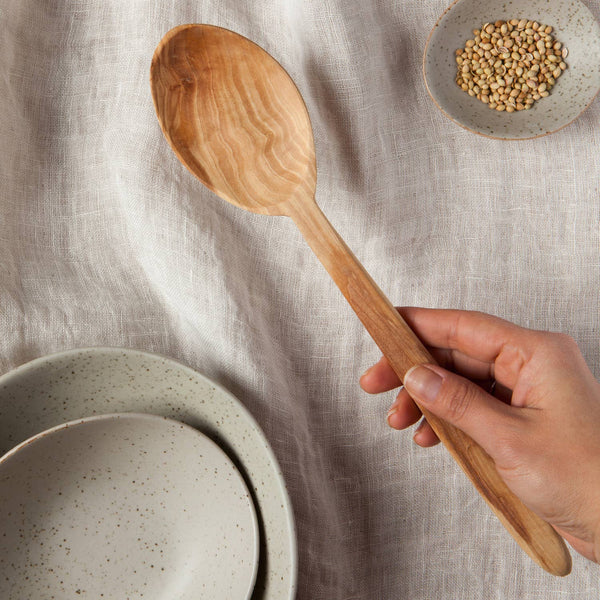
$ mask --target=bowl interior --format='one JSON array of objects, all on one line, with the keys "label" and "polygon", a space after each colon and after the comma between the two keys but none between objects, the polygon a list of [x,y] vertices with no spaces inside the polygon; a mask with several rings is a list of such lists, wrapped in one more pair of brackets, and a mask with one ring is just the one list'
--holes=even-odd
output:
[{"label": "bowl interior", "polygon": [[258,559],[258,532],[256,515],[242,477],[224,452],[211,440],[193,428],[172,420],[145,414],[122,414],[93,417],[55,427],[19,445],[0,459],[0,598],[77,597],[80,593],[93,598],[164,597],[194,600],[199,597],[249,598],[253,589]]},{"label": "bowl interior", "polygon": [[[489,136],[505,139],[522,139],[540,136],[557,130],[574,120],[592,101],[600,88],[600,26],[588,8],[578,0],[532,0],[528,2],[481,0],[457,0],[441,17],[432,31],[425,51],[423,68],[428,91],[439,108],[453,120],[467,129]],[[472,30],[480,28],[484,22],[525,18],[553,27],[553,37],[568,49],[567,69],[557,81],[549,96],[535,103],[530,110],[508,113],[492,110],[476,98],[470,96],[456,85],[457,66],[455,60],[455,49],[463,48],[466,41],[473,38]]]}]

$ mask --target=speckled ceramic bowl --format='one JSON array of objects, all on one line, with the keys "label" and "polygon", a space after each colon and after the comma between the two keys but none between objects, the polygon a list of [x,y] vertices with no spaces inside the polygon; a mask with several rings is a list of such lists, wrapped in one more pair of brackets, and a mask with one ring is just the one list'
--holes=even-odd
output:
[{"label": "speckled ceramic bowl", "polygon": [[[525,2],[514,0],[456,0],[440,18],[431,32],[424,52],[423,69],[426,86],[434,102],[449,118],[470,131],[490,137],[508,140],[534,138],[554,132],[571,123],[590,105],[600,88],[600,27],[589,9],[580,0],[532,0]],[[533,20],[553,27],[553,37],[568,49],[567,69],[557,80],[549,96],[536,101],[531,109],[509,113],[492,110],[479,100],[460,89],[456,83],[457,66],[455,60],[455,49],[464,47],[465,42],[473,37],[472,31],[481,27],[485,23],[514,18]]]},{"label": "speckled ceramic bowl", "polygon": [[202,598],[250,599],[258,566],[258,525],[252,502],[242,477],[221,447],[195,429],[170,419],[146,414],[123,413],[93,417],[67,423],[41,433],[15,447],[0,459],[0,598],[8,598],[173,598],[195,600]]},{"label": "speckled ceramic bowl", "polygon": [[298,567],[297,547],[293,509],[277,459],[264,433],[247,408],[225,388],[189,367],[163,356],[130,349],[97,347],[71,350],[38,358],[0,376],[0,455],[39,432],[61,423],[94,415],[122,412],[146,413],[164,416],[187,424],[200,431],[217,443],[233,461],[247,483],[258,516],[260,544],[258,575],[251,600],[291,600],[295,598]]}]

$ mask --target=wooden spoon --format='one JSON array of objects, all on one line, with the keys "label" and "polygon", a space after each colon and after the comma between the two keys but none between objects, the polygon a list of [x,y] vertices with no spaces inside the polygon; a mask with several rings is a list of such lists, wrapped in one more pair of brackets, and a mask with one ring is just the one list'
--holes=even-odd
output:
[{"label": "wooden spoon", "polygon": [[[401,380],[412,366],[435,361],[349,249],[314,201],[316,185],[316,160],[311,124],[305,104],[293,81],[277,61],[253,42],[229,30],[207,25],[182,25],[168,32],[155,51],[151,67],[151,88],[156,111],[164,134],[181,162],[205,185],[222,198],[239,207],[257,213],[291,217],[314,252],[330,274]],[[567,575],[571,568],[571,557],[563,540],[552,527],[528,509],[508,488],[496,471],[493,460],[464,433],[420,407],[426,419],[503,524],[523,549],[543,568],[556,575]]]}]

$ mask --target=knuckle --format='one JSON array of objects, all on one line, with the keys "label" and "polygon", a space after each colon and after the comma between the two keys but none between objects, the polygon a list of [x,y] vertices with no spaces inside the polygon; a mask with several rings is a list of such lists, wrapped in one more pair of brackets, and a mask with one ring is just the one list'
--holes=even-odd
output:
[{"label": "knuckle", "polygon": [[557,332],[541,332],[541,341],[545,341],[547,345],[553,348],[558,350],[567,348],[571,348],[572,346],[576,345],[575,340],[569,335],[565,333]]},{"label": "knuckle", "polygon": [[[539,469],[540,461],[545,461],[544,454],[539,448],[547,447],[547,440],[542,431],[527,418],[514,418],[498,427],[494,442],[494,458],[497,467],[502,475],[513,480],[520,479],[525,473],[528,477],[527,486],[533,486],[535,481],[528,481],[534,471]],[[553,468],[548,464],[546,468]]]},{"label": "knuckle", "polygon": [[563,333],[551,333],[554,343],[558,349],[563,350],[570,350],[578,347],[573,337],[567,334]]},{"label": "knuckle", "polygon": [[446,391],[446,409],[447,417],[451,422],[458,423],[463,422],[469,412],[477,393],[472,385],[461,378],[455,378]]},{"label": "knuckle", "polygon": [[521,464],[529,449],[525,442],[523,432],[515,428],[503,427],[497,433],[495,444],[495,459],[503,468],[511,470],[516,468]]},{"label": "knuckle", "polygon": [[549,332],[543,334],[543,340],[540,340],[544,346],[541,351],[542,356],[546,356],[551,362],[562,363],[568,357],[576,356],[579,352],[577,344],[573,337],[565,333]]}]

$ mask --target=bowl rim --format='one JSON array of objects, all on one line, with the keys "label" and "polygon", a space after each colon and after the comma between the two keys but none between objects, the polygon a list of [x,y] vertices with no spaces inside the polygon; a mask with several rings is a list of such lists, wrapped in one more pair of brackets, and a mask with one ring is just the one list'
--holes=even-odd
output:
[{"label": "bowl rim", "polygon": [[[600,85],[589,101],[575,117],[555,129],[536,135],[525,137],[502,137],[484,133],[468,126],[460,122],[449,114],[440,105],[434,96],[428,84],[426,65],[426,59],[432,36],[444,17],[453,9],[455,5],[466,0],[453,0],[438,18],[429,33],[427,38],[422,57],[422,75],[427,92],[433,102],[443,115],[462,128],[470,132],[485,138],[503,141],[523,141],[541,138],[557,132],[572,124],[591,106],[600,93]],[[580,1],[578,2],[587,9],[595,20],[597,24],[600,24],[587,5]]]}]

